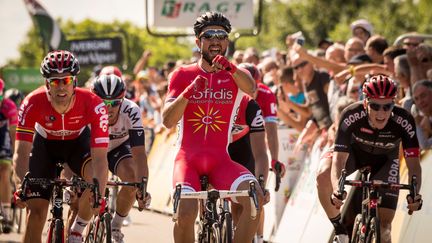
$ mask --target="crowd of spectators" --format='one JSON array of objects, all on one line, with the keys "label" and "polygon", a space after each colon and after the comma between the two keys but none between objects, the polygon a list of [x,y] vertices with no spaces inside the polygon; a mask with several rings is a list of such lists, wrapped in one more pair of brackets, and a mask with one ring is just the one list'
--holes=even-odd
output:
[{"label": "crowd of spectators", "polygon": [[[320,40],[316,49],[308,49],[299,43],[296,35],[287,35],[286,40],[287,50],[277,50],[273,48],[260,53],[256,48],[250,47],[243,50],[236,50],[231,59],[234,64],[249,63],[255,65],[260,71],[260,80],[273,91],[278,101],[278,115],[280,122],[303,133],[301,138],[308,138],[298,144],[312,144],[320,135],[325,140],[328,130],[335,120],[337,102],[343,97],[347,97],[354,101],[362,99],[361,86],[370,75],[377,74],[384,74],[389,76],[398,83],[399,93],[397,97],[397,104],[412,112],[416,119],[420,142],[422,150],[432,147],[432,80],[432,46],[426,43],[425,39],[415,33],[410,33],[399,46],[389,45],[390,41],[385,37],[374,32],[373,26],[364,18],[351,23],[352,36],[345,41],[334,42],[329,39]],[[126,97],[138,103],[142,111],[145,125],[151,133],[151,138],[156,134],[166,130],[161,123],[160,113],[167,87],[170,72],[180,65],[196,62],[199,50],[195,47],[191,52],[191,58],[186,60],[169,60],[161,67],[152,67],[147,65],[152,55],[151,51],[145,50],[133,69],[133,75],[122,75],[128,86]]]}]

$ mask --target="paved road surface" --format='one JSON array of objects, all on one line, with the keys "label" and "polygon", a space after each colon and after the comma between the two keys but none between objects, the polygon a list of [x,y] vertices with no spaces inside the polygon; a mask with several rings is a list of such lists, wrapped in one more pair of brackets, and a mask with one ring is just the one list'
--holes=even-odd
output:
[{"label": "paved road surface", "polygon": [[[131,213],[132,223],[129,227],[123,227],[123,232],[125,235],[124,239],[126,243],[131,243],[135,242],[144,243],[148,242],[155,243],[168,243],[173,242],[172,233],[173,223],[170,216],[164,215],[159,213],[148,211],[140,212],[136,209],[132,209]],[[20,242],[22,238],[22,234],[20,235],[16,233],[12,233],[10,234],[0,234],[0,243],[16,243]],[[45,242],[46,232],[44,229],[43,242]]]}]

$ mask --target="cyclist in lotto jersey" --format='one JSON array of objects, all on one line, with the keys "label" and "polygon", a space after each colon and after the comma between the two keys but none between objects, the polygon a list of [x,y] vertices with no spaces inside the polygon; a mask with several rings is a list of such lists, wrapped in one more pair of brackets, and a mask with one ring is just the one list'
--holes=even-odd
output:
[{"label": "cyclist in lotto jersey", "polygon": [[0,194],[1,210],[3,218],[3,233],[9,233],[11,229],[10,215],[11,197],[8,195],[11,195],[11,175],[12,149],[15,139],[15,134],[17,122],[17,109],[15,103],[10,99],[4,97],[4,81],[0,78]]},{"label": "cyclist in lotto jersey", "polygon": [[[17,189],[27,170],[34,178],[55,178],[56,162],[66,162],[73,172],[89,181],[94,177],[99,180],[100,192],[104,192],[108,174],[107,149],[109,140],[108,133],[108,118],[106,106],[98,96],[87,90],[76,87],[77,83],[76,76],[80,71],[78,61],[70,51],[50,51],[42,61],[40,70],[45,80],[46,85],[37,89],[29,94],[22,103],[19,110],[15,152],[13,158],[15,172],[17,176]],[[51,188],[44,188],[30,185],[29,191],[26,192],[28,215],[27,225],[23,242],[41,242],[41,237],[48,210]],[[80,200],[84,203],[77,215],[84,221],[89,221],[92,215],[92,211],[88,202],[90,193],[85,191]],[[69,242],[83,241],[81,235],[72,233]]]},{"label": "cyclist in lotto jersey", "polygon": [[[183,190],[200,191],[200,175],[208,175],[209,182],[214,188],[222,190],[248,190],[248,181],[256,179],[247,169],[231,160],[227,152],[234,115],[245,93],[254,93],[254,81],[249,75],[232,64],[223,56],[229,43],[228,37],[231,27],[229,20],[223,14],[212,12],[208,12],[197,18],[194,28],[196,43],[201,51],[201,57],[197,63],[179,68],[173,72],[170,80],[168,94],[163,112],[163,124],[170,129],[179,122],[179,150],[175,159],[173,182],[173,186],[181,182]],[[179,218],[174,227],[174,236],[175,242],[194,242],[194,221],[197,215],[198,204],[196,200],[185,200],[180,203],[179,210]],[[234,237],[234,242],[251,242],[257,226],[258,219],[252,220],[250,216],[250,203],[248,198],[236,198],[232,201],[242,204],[243,210]],[[261,199],[262,197],[261,190],[257,190]]]},{"label": "cyclist in lotto jersey", "polygon": [[[343,204],[343,195],[338,195],[338,182],[342,169],[346,167],[348,175],[363,166],[370,166],[372,170],[372,178],[392,183],[399,183],[399,146],[402,145],[409,176],[416,175],[418,179],[418,191],[421,184],[421,169],[419,157],[419,148],[414,120],[411,114],[403,108],[394,105],[397,87],[393,80],[383,75],[377,75],[371,77],[363,86],[363,92],[365,99],[348,106],[341,115],[338,129],[335,140],[331,169],[331,184],[333,192],[330,202],[334,205],[332,218],[340,217],[338,208]],[[382,200],[379,215],[381,222],[381,242],[391,242],[391,223],[394,217],[398,198],[398,192],[387,190],[379,190]],[[332,222],[336,229],[336,242],[348,242],[348,236],[339,222]],[[420,210],[422,204],[421,195],[408,199],[408,208],[413,211]]]},{"label": "cyclist in lotto jersey", "polygon": [[[148,170],[143,123],[139,106],[134,102],[125,98],[126,88],[125,82],[118,76],[113,71],[112,74],[99,76],[92,85],[92,91],[102,98],[108,109],[109,121],[109,130],[110,140],[108,150],[108,154],[109,170],[123,181],[138,182],[144,177],[148,178]],[[149,206],[150,200],[150,193],[145,200],[141,199],[143,194],[134,188],[125,186],[121,188],[117,197],[116,206],[116,212],[112,221],[112,235],[114,242],[123,242],[123,233],[121,233],[121,228],[136,198],[138,202],[139,208],[141,210]],[[103,68],[101,73],[105,73]]]}]

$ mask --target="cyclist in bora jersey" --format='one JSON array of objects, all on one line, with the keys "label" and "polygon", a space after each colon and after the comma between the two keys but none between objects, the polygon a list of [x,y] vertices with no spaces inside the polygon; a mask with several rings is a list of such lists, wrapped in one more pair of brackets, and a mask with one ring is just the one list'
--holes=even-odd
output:
[{"label": "cyclist in bora jersey", "polygon": [[[201,57],[197,63],[178,68],[172,74],[165,106],[163,110],[163,123],[168,129],[179,123],[179,150],[175,159],[173,182],[173,188],[178,182],[183,185],[182,190],[189,191],[200,191],[200,176],[207,175],[210,183],[215,189],[224,190],[248,190],[250,180],[256,180],[254,176],[244,167],[232,161],[227,152],[234,115],[245,93],[252,94],[255,86],[253,79],[245,71],[238,69],[224,57],[228,44],[228,34],[231,30],[230,22],[223,14],[214,12],[208,12],[198,17],[194,25],[195,41],[201,52]],[[175,242],[194,242],[194,222],[197,215],[198,205],[197,200],[181,200],[178,211],[178,219],[174,226],[174,236]],[[256,229],[259,218],[252,220],[250,216],[251,208],[249,198],[240,197],[232,199],[234,203],[239,203],[243,208],[234,236],[234,242],[251,242]],[[260,201],[262,201],[262,190],[257,190]]]},{"label": "cyclist in bora jersey", "polygon": [[[418,190],[420,190],[421,182],[421,169],[419,157],[419,148],[414,119],[410,113],[404,109],[395,105],[395,99],[397,88],[395,82],[385,75],[377,75],[371,77],[363,86],[363,92],[365,99],[348,106],[341,115],[338,130],[336,136],[332,157],[331,174],[331,185],[321,185],[320,190],[328,190],[331,195],[329,202],[322,205],[335,228],[336,233],[335,242],[348,242],[348,233],[341,224],[339,208],[343,205],[343,195],[338,195],[338,182],[342,169],[346,167],[347,175],[364,166],[371,166],[371,178],[393,183],[399,183],[399,147],[402,142],[409,178],[415,174],[418,179]],[[380,188],[379,192],[382,197],[379,214],[381,222],[381,242],[391,242],[391,223],[394,217],[398,199],[398,192]],[[422,203],[421,194],[416,197],[408,199],[408,210],[420,210]]]},{"label": "cyclist in bora jersey", "polygon": [[17,119],[17,109],[15,103],[11,99],[5,98],[4,87],[5,86],[4,81],[0,78],[0,193],[1,211],[3,218],[3,227],[0,232],[7,233],[11,232],[11,211],[10,213],[11,205],[11,174],[12,154],[15,138],[16,126],[18,122]]},{"label": "cyclist in bora jersey", "polygon": [[[40,178],[55,178],[56,162],[66,162],[73,172],[91,182],[93,177],[98,179],[100,187],[100,192],[104,192],[108,174],[107,149],[109,140],[108,133],[108,117],[106,107],[102,100],[96,95],[85,89],[77,88],[77,75],[80,69],[78,61],[71,52],[62,50],[49,52],[42,61],[40,70],[45,80],[45,86],[37,89],[30,93],[21,104],[18,115],[15,150],[13,158],[14,170],[16,174],[17,188],[20,188],[20,184],[26,172],[31,172],[31,177]],[[27,205],[28,211],[27,225],[23,241],[29,243],[41,242],[42,231],[46,220],[51,192],[51,188],[44,188],[36,186],[30,186],[29,191],[25,191],[27,202],[17,201],[22,206]],[[93,211],[89,203],[90,191],[85,191],[80,200],[80,209],[77,215],[84,221],[90,220]],[[68,242],[82,242],[82,236],[72,232]]]}]

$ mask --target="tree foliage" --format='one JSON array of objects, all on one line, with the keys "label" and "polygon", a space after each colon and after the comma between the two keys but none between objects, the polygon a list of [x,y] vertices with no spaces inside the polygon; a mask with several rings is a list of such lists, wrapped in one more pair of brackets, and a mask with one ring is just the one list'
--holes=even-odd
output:
[{"label": "tree foliage", "polygon": [[374,33],[379,34],[387,38],[388,42],[392,43],[399,35],[413,31],[425,34],[432,34],[432,27],[430,24],[432,17],[430,10],[432,7],[432,1],[428,0],[384,0],[380,1],[370,0],[353,0],[349,1],[341,0],[298,0],[274,1],[264,1],[264,11],[263,24],[259,37],[250,37],[240,38],[236,43],[237,49],[244,49],[250,46],[254,46],[260,50],[276,47],[281,49],[285,48],[285,36],[300,30],[304,33],[307,47],[315,47],[320,40],[326,38],[343,42],[351,36],[350,23],[357,19],[363,18],[369,20],[374,27]]}]

